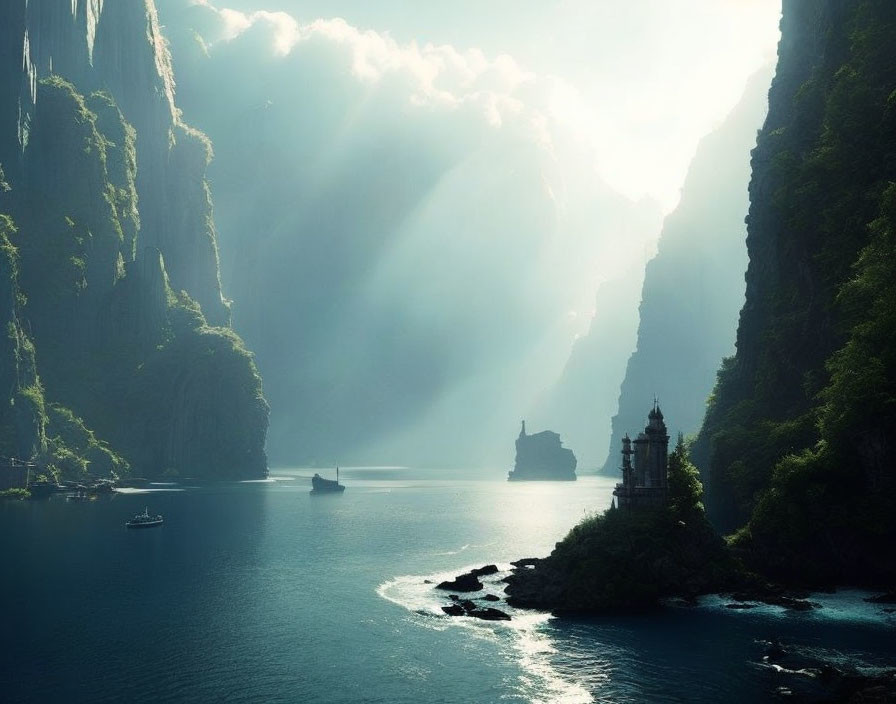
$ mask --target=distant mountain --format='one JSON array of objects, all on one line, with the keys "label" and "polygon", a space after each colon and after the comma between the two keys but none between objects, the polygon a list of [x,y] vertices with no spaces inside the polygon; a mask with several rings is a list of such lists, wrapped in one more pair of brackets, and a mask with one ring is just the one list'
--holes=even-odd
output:
[{"label": "distant mountain", "polygon": [[610,419],[615,410],[620,381],[624,373],[626,362],[635,347],[638,321],[636,314],[643,283],[644,267],[638,266],[631,268],[622,278],[605,282],[598,289],[593,317],[587,332],[575,342],[561,376],[544,394],[528,415],[537,425],[549,425],[561,429],[569,445],[574,448],[579,458],[580,473],[596,469],[607,453],[610,431]]},{"label": "distant mountain", "polygon": [[629,359],[619,393],[618,410],[613,418],[609,450],[602,464],[602,473],[618,473],[620,442],[626,432],[633,435],[643,429],[643,411],[657,395],[662,404],[672,433],[695,433],[699,427],[720,359],[733,351],[737,314],[743,303],[746,255],[744,218],[748,209],[749,154],[767,109],[767,92],[772,73],[770,68],[751,77],[742,98],[720,127],[700,142],[683,187],[679,206],[665,220],[656,255],[647,265],[641,299],[636,349]]},{"label": "distant mountain", "polygon": [[10,334],[0,348],[1,410],[0,415],[0,453],[37,460],[42,473],[66,476],[130,469],[144,475],[259,476],[266,472],[264,445],[268,410],[252,358],[229,326],[230,309],[221,292],[210,192],[205,173],[212,149],[206,137],[182,122],[173,95],[174,78],[152,0],[66,3],[55,0],[11,0],[0,7],[0,182],[0,317]]}]

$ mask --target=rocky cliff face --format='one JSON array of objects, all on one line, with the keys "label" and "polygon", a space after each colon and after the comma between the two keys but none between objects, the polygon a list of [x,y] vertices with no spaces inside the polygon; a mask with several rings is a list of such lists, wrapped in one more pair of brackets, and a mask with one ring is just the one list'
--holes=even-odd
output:
[{"label": "rocky cliff face", "polygon": [[[45,432],[46,421],[43,393],[37,373],[33,344],[23,328],[21,315],[24,299],[18,284],[19,254],[8,238],[15,232],[12,221],[7,216],[0,216],[0,402],[0,457],[30,458],[43,451],[46,443]],[[5,188],[5,183],[0,175],[0,188]]]},{"label": "rocky cliff face", "polygon": [[204,170],[211,155],[207,139],[181,122],[174,101],[174,77],[152,0],[121,3],[84,0],[67,4],[52,0],[12,0],[0,10],[4,35],[3,75],[4,101],[0,108],[3,145],[0,149],[0,160],[11,180],[22,163],[30,140],[39,101],[38,81],[52,74],[68,80],[85,96],[100,89],[110,93],[125,119],[136,131],[136,151],[140,166],[135,179],[141,205],[143,244],[160,249],[168,265],[174,288],[187,290],[201,305],[209,322],[219,325],[229,322],[229,310],[221,295],[215,237]]},{"label": "rocky cliff face", "polygon": [[[263,451],[268,412],[253,359],[229,327],[229,309],[221,294],[210,195],[204,173],[212,151],[206,137],[181,123],[173,99],[173,77],[152,0],[125,3],[29,1],[11,2],[0,8],[6,55],[0,67],[0,84],[9,91],[0,104],[0,158],[12,190],[0,197],[0,211],[12,214],[19,231],[9,238],[21,256],[20,284],[27,302],[21,312],[35,342],[36,356],[48,399],[64,403],[123,454],[140,474],[185,473],[194,476],[258,476],[267,470]],[[87,428],[71,432],[72,437],[93,438]],[[64,427],[83,428],[78,417]]]},{"label": "rocky cliff face", "polygon": [[577,450],[580,470],[592,470],[598,467],[607,454],[610,432],[610,420],[615,412],[620,380],[624,375],[626,362],[634,349],[638,322],[634,313],[637,309],[643,283],[643,266],[634,267],[621,278],[603,283],[598,290],[595,303],[595,312],[587,333],[575,341],[561,376],[545,394],[529,416],[539,425],[548,425],[561,429],[565,438]]},{"label": "rocky cliff face", "polygon": [[847,581],[891,580],[896,570],[892,558],[894,483],[891,439],[896,429],[893,344],[892,240],[896,229],[896,190],[893,186],[896,145],[896,5],[879,0],[795,1],[784,4],[778,66],[769,96],[769,113],[752,156],[747,245],[750,260],[746,277],[746,301],[740,316],[735,356],[724,363],[694,452],[707,486],[707,507],[716,524],[728,530],[746,524],[738,543],[755,565],[793,579]]},{"label": "rocky cliff face", "polygon": [[750,81],[741,100],[718,130],[702,139],[684,184],[680,204],[664,223],[657,254],[647,265],[641,301],[636,349],[629,359],[619,395],[618,410],[612,420],[612,434],[602,473],[618,473],[621,440],[626,431],[641,425],[644,405],[658,395],[669,416],[679,425],[671,431],[694,433],[702,421],[707,396],[711,390],[719,360],[733,351],[737,312],[743,303],[742,277],[747,265],[744,218],[748,209],[749,154],[766,111],[768,85],[771,78],[769,69],[756,75]]}]

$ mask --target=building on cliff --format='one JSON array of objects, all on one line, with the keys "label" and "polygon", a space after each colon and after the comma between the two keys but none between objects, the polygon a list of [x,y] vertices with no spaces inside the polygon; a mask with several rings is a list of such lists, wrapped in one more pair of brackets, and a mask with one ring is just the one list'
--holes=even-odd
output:
[{"label": "building on cliff", "polygon": [[654,406],[648,416],[649,423],[633,442],[626,433],[622,441],[622,483],[617,483],[613,493],[617,500],[619,508],[630,510],[664,505],[668,495],[668,444],[669,438],[661,409],[655,401]]},{"label": "building on cliff", "polygon": [[534,480],[575,481],[577,460],[572,450],[563,447],[558,433],[547,430],[531,435],[526,434],[525,420],[523,420],[521,430],[516,442],[516,456],[514,468],[508,475],[509,481]]}]

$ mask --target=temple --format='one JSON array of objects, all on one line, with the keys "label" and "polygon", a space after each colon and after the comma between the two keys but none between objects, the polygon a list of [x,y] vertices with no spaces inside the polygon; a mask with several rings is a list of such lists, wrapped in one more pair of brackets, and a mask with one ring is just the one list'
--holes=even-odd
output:
[{"label": "temple", "polygon": [[622,483],[617,483],[613,493],[618,503],[618,508],[628,510],[658,507],[666,503],[668,492],[668,435],[662,412],[655,400],[654,405],[648,416],[649,423],[633,442],[626,433],[622,443]]}]

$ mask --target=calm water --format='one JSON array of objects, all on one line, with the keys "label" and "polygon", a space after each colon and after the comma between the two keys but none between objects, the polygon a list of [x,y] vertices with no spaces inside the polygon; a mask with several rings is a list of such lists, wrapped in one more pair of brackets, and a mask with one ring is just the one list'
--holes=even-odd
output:
[{"label": "calm water", "polygon": [[[306,472],[277,472],[273,482],[161,487],[90,502],[0,502],[0,533],[3,543],[0,697],[5,701],[128,702],[193,701],[266,702],[523,702],[762,701],[776,687],[778,674],[761,665],[762,640],[777,637],[799,647],[876,666],[896,663],[894,618],[850,593],[822,597],[826,607],[808,614],[788,614],[772,607],[732,613],[712,601],[693,609],[668,609],[641,616],[568,621],[517,612],[509,625],[438,617],[441,598],[424,582],[471,566],[545,554],[584,513],[608,506],[612,481],[588,477],[574,484],[533,484],[465,479],[420,479],[426,473],[392,470],[350,470],[341,475],[349,488],[343,496],[309,497]],[[127,531],[122,522],[145,507],[165,515],[163,528]]]}]

